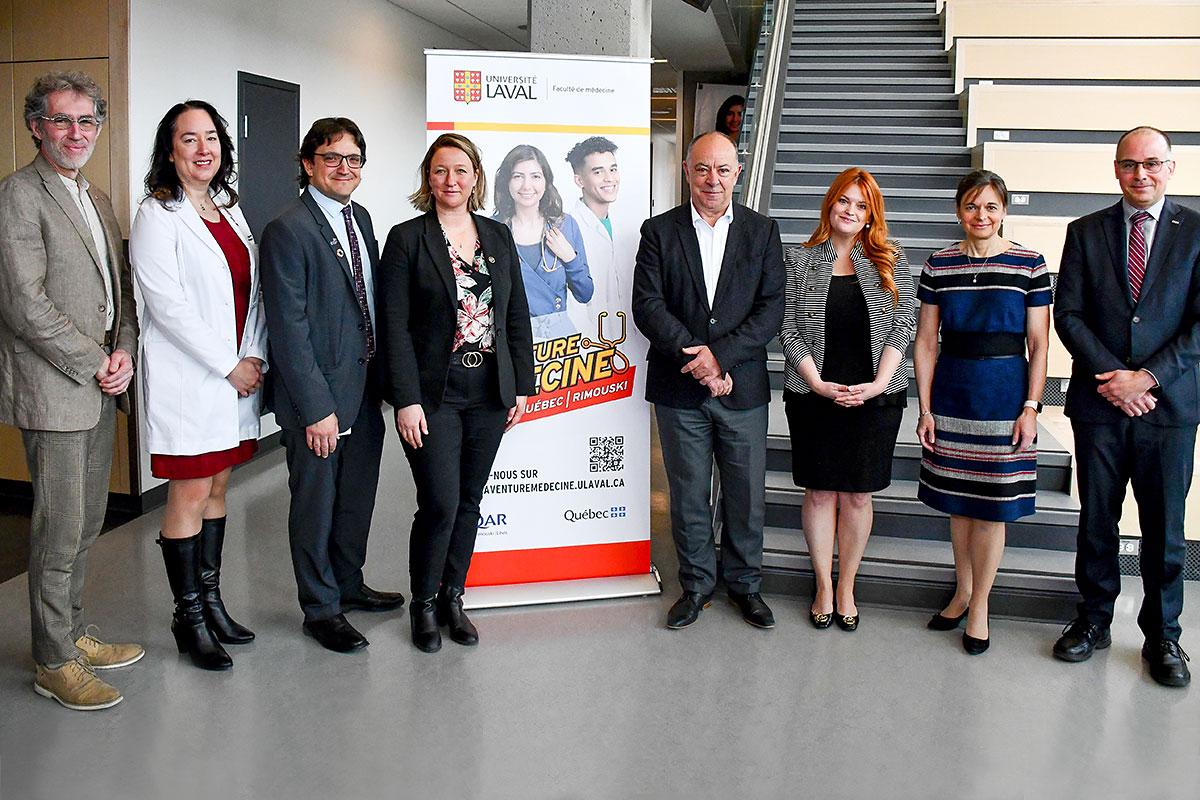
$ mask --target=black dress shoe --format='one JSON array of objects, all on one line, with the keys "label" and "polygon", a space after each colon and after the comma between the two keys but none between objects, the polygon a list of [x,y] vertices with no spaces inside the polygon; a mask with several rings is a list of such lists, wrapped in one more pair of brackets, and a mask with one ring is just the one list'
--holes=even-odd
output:
[{"label": "black dress shoe", "polygon": [[756,592],[744,594],[729,592],[729,600],[740,610],[743,620],[757,628],[770,629],[776,626],[772,611],[762,599],[760,594]]},{"label": "black dress shoe", "polygon": [[989,648],[990,642],[990,638],[978,638],[970,636],[965,631],[962,635],[962,644],[964,651],[970,655],[978,655],[983,653]]},{"label": "black dress shoe", "polygon": [[402,607],[406,599],[400,592],[383,592],[372,589],[364,583],[357,591],[343,594],[341,598],[341,607],[343,612],[349,610],[361,610],[377,612],[393,610]]},{"label": "black dress shoe", "polygon": [[463,610],[463,599],[464,589],[456,587],[443,587],[438,595],[436,612],[439,624],[448,627],[451,640],[461,645],[470,646],[478,645],[479,640],[478,631]]},{"label": "black dress shoe", "polygon": [[420,599],[414,598],[409,610],[411,622],[411,633],[413,644],[419,649],[427,653],[433,653],[440,650],[442,643],[437,616],[437,599],[436,595],[432,597]]},{"label": "black dress shoe", "polygon": [[345,619],[344,615],[340,613],[331,618],[319,620],[306,620],[303,624],[304,632],[315,639],[320,644],[327,649],[342,653],[350,653],[367,647],[370,642]]},{"label": "black dress shoe", "polygon": [[835,620],[839,628],[848,632],[852,632],[857,629],[859,622],[859,615],[842,615],[835,610]]},{"label": "black dress shoe", "polygon": [[831,626],[833,619],[833,613],[816,613],[810,609],[810,620],[813,626],[820,630],[827,629]]},{"label": "black dress shoe", "polygon": [[681,596],[669,609],[667,617],[667,627],[674,630],[681,629],[693,624],[698,618],[702,610],[710,606],[712,601],[712,593],[703,594],[696,592],[684,591]]},{"label": "black dress shoe", "polygon": [[1071,662],[1081,662],[1090,658],[1095,650],[1108,648],[1111,644],[1111,636],[1109,627],[1095,624],[1079,618],[1068,625],[1053,647],[1053,656],[1061,660]]},{"label": "black dress shoe", "polygon": [[965,609],[958,617],[945,617],[939,612],[935,613],[931,618],[927,624],[928,629],[936,631],[951,631],[957,629],[961,623],[965,620],[969,611]]},{"label": "black dress shoe", "polygon": [[1148,662],[1151,676],[1158,684],[1170,687],[1186,687],[1190,682],[1190,673],[1187,663],[1190,659],[1177,642],[1163,639],[1155,641],[1147,641],[1142,648],[1142,658]]}]

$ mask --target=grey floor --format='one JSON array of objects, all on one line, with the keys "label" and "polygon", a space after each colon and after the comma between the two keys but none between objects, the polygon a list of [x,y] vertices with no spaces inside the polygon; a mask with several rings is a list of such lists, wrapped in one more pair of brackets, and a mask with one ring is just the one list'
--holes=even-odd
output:
[{"label": "grey floor", "polygon": [[[236,666],[230,673],[202,673],[177,657],[168,628],[170,601],[155,539],[157,512],[103,535],[90,558],[89,616],[107,638],[141,640],[149,655],[132,668],[107,673],[127,699],[111,711],[83,714],[64,710],[32,693],[25,577],[0,584],[0,800],[255,798],[820,798],[1200,798],[1200,686],[1174,692],[1152,684],[1139,660],[1134,581],[1120,604],[1112,649],[1079,666],[1057,663],[1048,655],[1057,627],[995,619],[992,650],[978,659],[963,655],[956,636],[925,631],[926,613],[865,607],[859,632],[813,631],[800,598],[771,597],[780,624],[772,633],[751,629],[724,603],[714,604],[693,628],[677,633],[662,628],[666,608],[674,598],[674,558],[663,522],[664,498],[656,494],[654,557],[668,580],[663,597],[475,613],[484,642],[472,650],[449,643],[435,656],[410,646],[405,613],[351,617],[373,644],[353,657],[328,653],[301,635],[286,544],[285,466],[277,452],[238,472],[232,488],[225,593],[234,612],[260,634],[255,644],[233,650]],[[376,588],[406,588],[406,533],[413,504],[411,483],[396,442],[389,438],[367,577]],[[1184,643],[1200,653],[1200,589],[1189,585]]]}]

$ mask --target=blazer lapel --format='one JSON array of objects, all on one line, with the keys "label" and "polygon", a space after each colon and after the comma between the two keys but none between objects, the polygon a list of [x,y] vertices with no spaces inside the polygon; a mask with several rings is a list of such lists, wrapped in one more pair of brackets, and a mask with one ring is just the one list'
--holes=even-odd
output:
[{"label": "blazer lapel", "polygon": [[[511,289],[509,266],[505,268],[505,262],[509,262],[510,254],[506,251],[503,239],[494,235],[494,229],[487,223],[491,221],[474,214],[479,238],[486,262],[491,281],[493,296],[492,306],[494,310],[506,310]],[[453,303],[457,304],[457,289]]]},{"label": "blazer lapel", "polygon": [[[457,307],[458,299],[457,284],[454,277],[453,268],[440,225],[437,219],[436,212],[430,211],[425,214],[423,240],[424,245],[433,264],[447,291],[451,307]],[[484,236],[483,227],[477,224],[477,230],[480,237]],[[486,244],[481,238],[481,244]]]},{"label": "blazer lapel", "polygon": [[83,242],[97,269],[104,270],[103,265],[89,226],[81,214],[77,205],[58,172],[39,154],[36,159],[37,168],[49,193],[68,218]]},{"label": "blazer lapel", "polygon": [[678,233],[687,267],[704,308],[711,313],[703,272],[703,264],[699,248],[698,239],[691,216],[691,207],[689,203],[684,205],[676,219]]},{"label": "blazer lapel", "polygon": [[1160,274],[1169,271],[1170,252],[1176,241],[1181,224],[1178,220],[1179,207],[1168,199],[1164,204],[1156,227],[1148,261],[1146,265],[1142,288],[1139,299],[1147,297],[1151,288]]},{"label": "blazer lapel", "polygon": [[1125,224],[1122,204],[1119,200],[1116,205],[1110,209],[1103,222],[1106,241],[1109,249],[1110,263],[1114,271],[1115,279],[1120,290],[1128,305],[1133,306],[1128,277],[1125,240]]},{"label": "blazer lapel", "polygon": [[725,293],[729,291],[731,285],[738,279],[737,272],[739,266],[742,261],[738,256],[741,251],[742,241],[745,237],[745,214],[739,214],[735,212],[729,227],[716,289],[714,296],[713,306],[718,306]]},{"label": "blazer lapel", "polygon": [[337,260],[350,283],[351,287],[354,288],[354,278],[348,255],[343,249],[325,214],[306,189],[300,197],[314,219],[321,236],[328,246],[333,257]]}]

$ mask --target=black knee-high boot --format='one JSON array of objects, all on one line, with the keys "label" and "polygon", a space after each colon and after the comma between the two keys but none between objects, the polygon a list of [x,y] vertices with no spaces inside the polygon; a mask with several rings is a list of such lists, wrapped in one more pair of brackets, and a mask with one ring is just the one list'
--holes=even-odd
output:
[{"label": "black knee-high boot", "polygon": [[219,641],[226,644],[245,644],[256,638],[252,631],[233,620],[226,611],[220,592],[220,574],[226,517],[202,520],[200,538],[200,568],[201,600],[205,617],[210,629]]},{"label": "black knee-high boot", "polygon": [[157,542],[161,547],[169,583],[175,600],[175,608],[171,628],[180,653],[187,653],[196,666],[208,670],[226,670],[232,668],[232,660],[213,635],[206,622],[200,598],[199,555],[201,535],[197,534],[183,539],[158,538]]}]

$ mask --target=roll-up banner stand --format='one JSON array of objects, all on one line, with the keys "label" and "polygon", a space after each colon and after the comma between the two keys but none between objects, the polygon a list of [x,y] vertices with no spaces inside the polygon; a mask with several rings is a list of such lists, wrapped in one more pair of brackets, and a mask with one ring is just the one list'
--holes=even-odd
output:
[{"label": "roll-up banner stand", "polygon": [[650,407],[644,400],[646,340],[636,331],[630,312],[632,279],[640,227],[650,210],[650,61],[642,59],[487,52],[428,50],[427,55],[427,141],[451,130],[469,137],[481,150],[488,189],[484,214],[508,223],[518,247],[534,335],[536,394],[530,395],[524,420],[505,436],[482,500],[476,549],[467,581],[466,606],[474,608],[653,594],[662,590],[650,561]]}]

